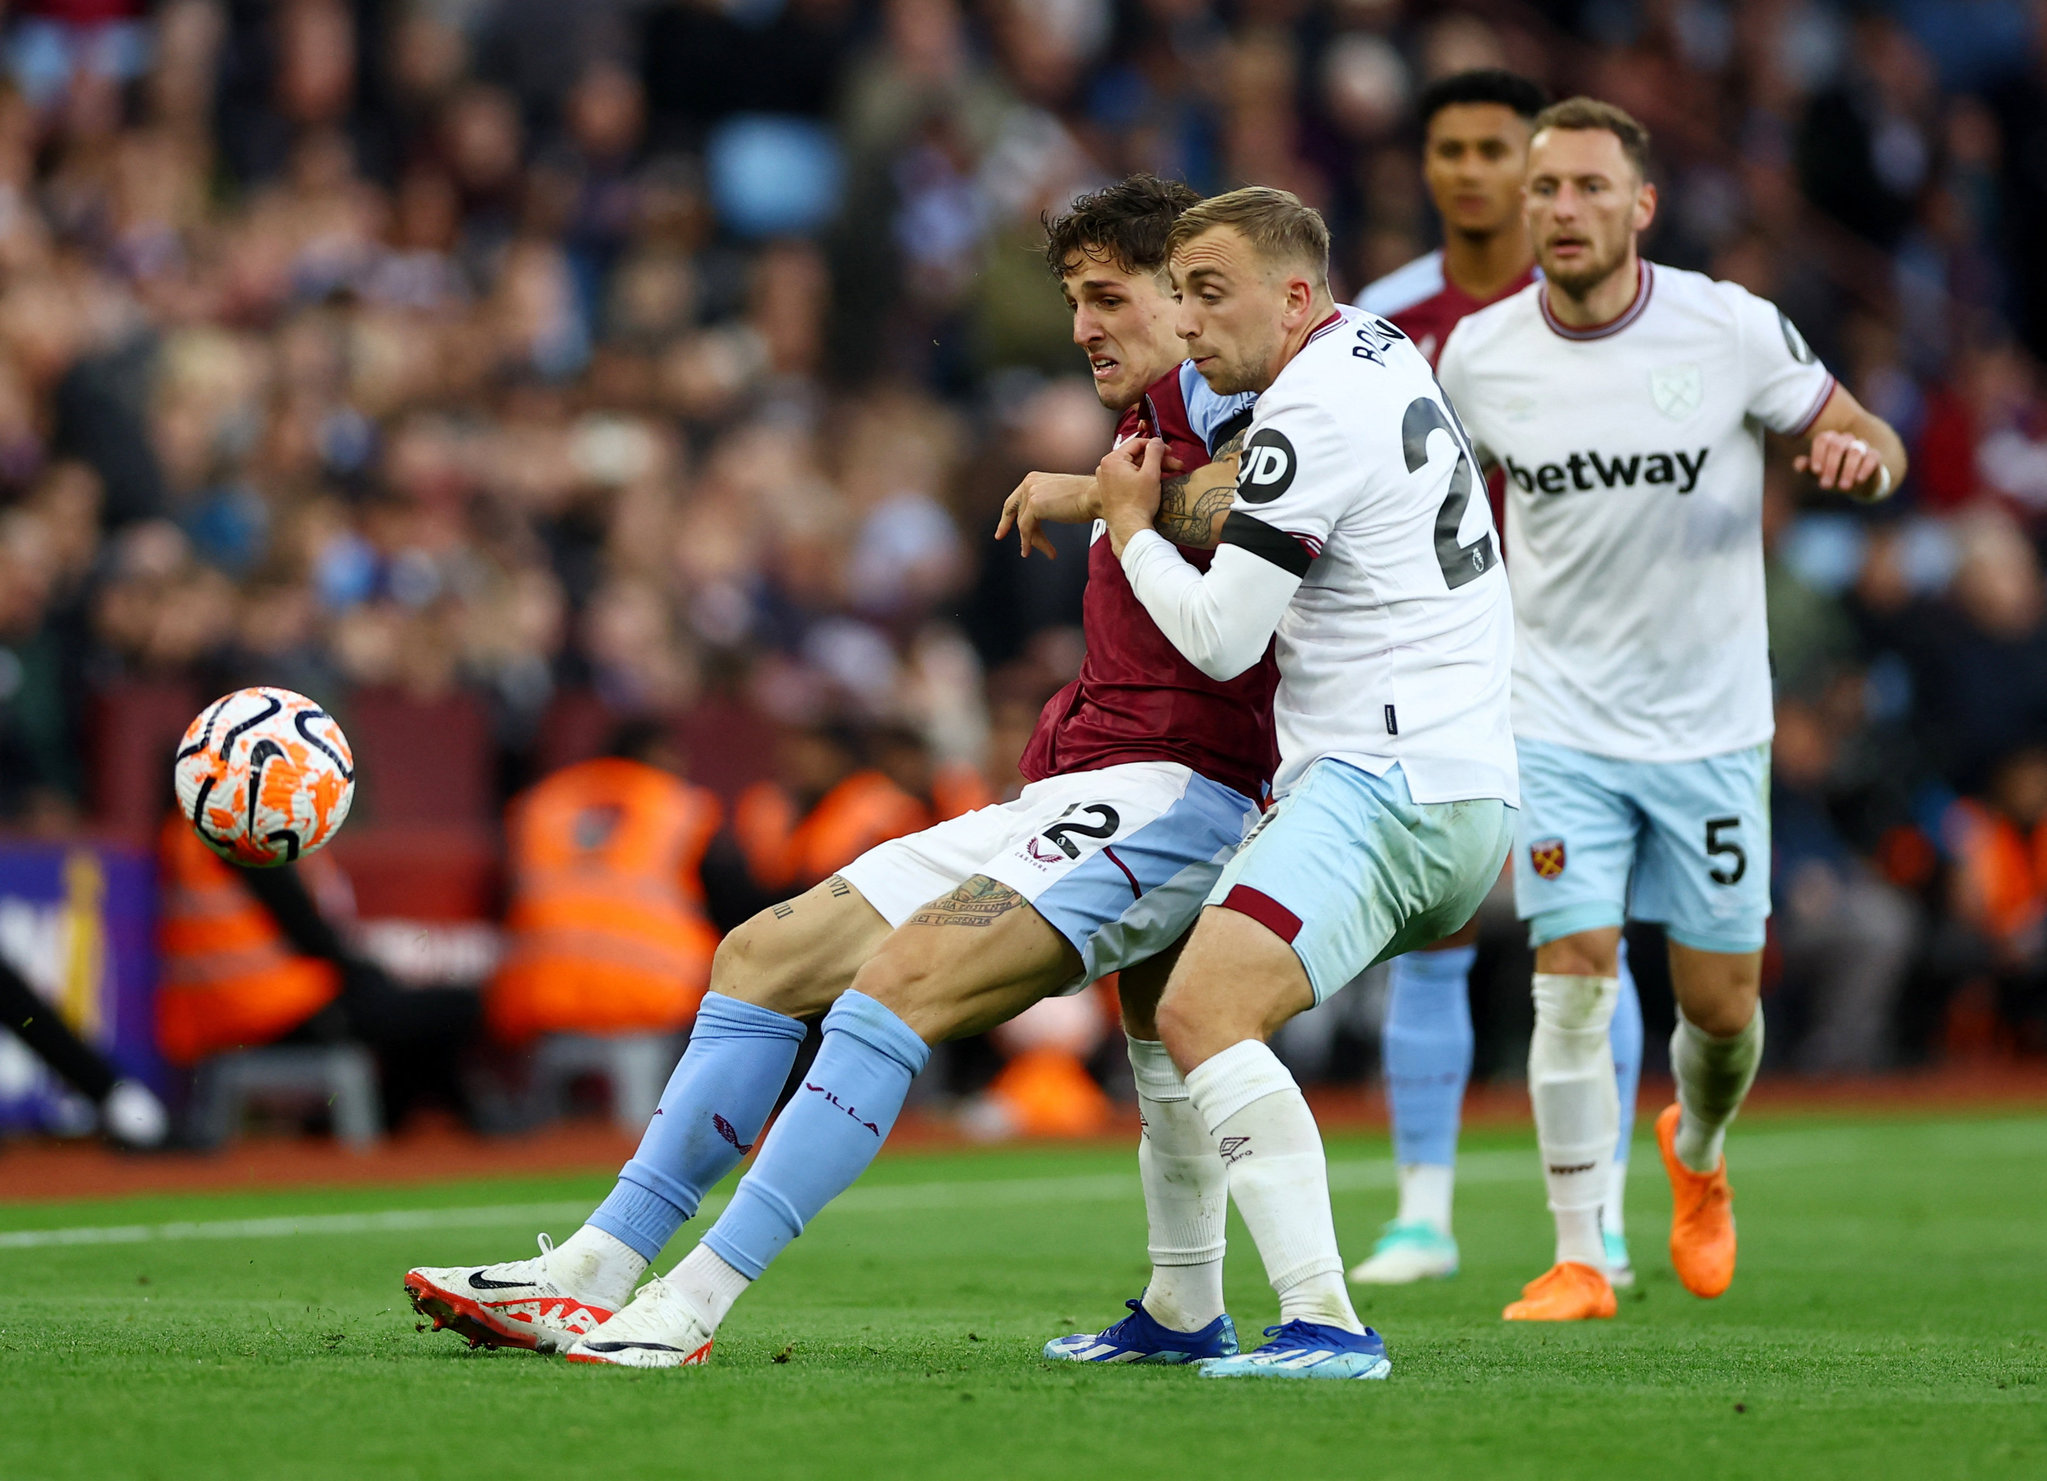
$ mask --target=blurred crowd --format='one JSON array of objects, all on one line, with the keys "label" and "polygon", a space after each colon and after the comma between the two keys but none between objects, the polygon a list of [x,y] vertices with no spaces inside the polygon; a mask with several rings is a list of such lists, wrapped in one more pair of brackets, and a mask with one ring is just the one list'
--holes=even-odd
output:
[{"label": "blurred crowd", "polygon": [[210,694],[258,680],[304,691],[346,715],[351,694],[472,695],[488,705],[501,795],[528,780],[549,711],[579,695],[616,720],[724,705],[848,750],[898,741],[1005,794],[1036,707],[1075,670],[1085,531],[1062,532],[1066,559],[1022,562],[989,539],[1002,498],[1027,469],[1089,470],[1109,437],[1038,254],[1041,213],[1138,167],[1214,190],[1252,181],[1289,187],[1329,215],[1340,298],[1434,245],[1409,101],[1434,76],[1496,64],[1622,104],[1652,128],[1665,206],[1650,252],[1774,298],[1860,398],[1908,438],[1915,471],[1896,500],[1872,511],[1803,495],[1781,474],[1770,490],[1772,630],[1780,700],[1772,1032],[1785,1059],[1819,1071],[2047,1044],[2047,279],[2023,266],[2047,230],[2047,5],[1999,0],[580,0],[30,0],[7,9],[0,105],[0,821],[49,831],[93,819],[94,694],[168,676]]}]

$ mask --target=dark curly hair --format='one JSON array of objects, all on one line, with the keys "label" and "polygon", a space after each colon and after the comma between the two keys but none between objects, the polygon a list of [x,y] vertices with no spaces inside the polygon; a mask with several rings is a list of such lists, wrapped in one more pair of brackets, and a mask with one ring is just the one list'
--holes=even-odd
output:
[{"label": "dark curly hair", "polygon": [[1200,194],[1182,182],[1165,180],[1140,172],[1115,185],[1076,198],[1064,214],[1043,218],[1046,232],[1045,261],[1054,278],[1063,278],[1084,260],[1112,263],[1126,272],[1160,272],[1166,264],[1168,232],[1181,213],[1201,200]]},{"label": "dark curly hair", "polygon": [[1448,75],[1429,84],[1421,93],[1416,110],[1424,129],[1437,112],[1452,105],[1495,104],[1509,108],[1526,120],[1532,121],[1552,101],[1546,89],[1531,79],[1505,70],[1488,68],[1470,70]]}]

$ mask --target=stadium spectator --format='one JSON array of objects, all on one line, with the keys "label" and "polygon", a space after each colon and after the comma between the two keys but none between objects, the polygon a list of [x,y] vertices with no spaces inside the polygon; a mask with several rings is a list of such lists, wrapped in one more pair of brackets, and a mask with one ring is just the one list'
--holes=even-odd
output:
[{"label": "stadium spectator", "polygon": [[1828,783],[1837,759],[1825,716],[1817,707],[1795,700],[1779,702],[1771,773],[1772,889],[1783,972],[1777,1002],[1790,1010],[1793,1067],[1815,1073],[1869,1072],[1890,1062],[1899,999],[1918,944],[1919,924],[1912,899],[1877,875],[1842,835],[1829,814]]},{"label": "stadium spectator", "polygon": [[934,820],[928,806],[867,758],[868,740],[848,725],[826,725],[791,731],[777,749],[777,780],[757,783],[740,796],[734,811],[733,830],[754,885],[769,898],[781,899],[810,888],[876,844],[927,828]]},{"label": "stadium spectator", "polygon": [[486,1019],[493,1034],[504,1043],[523,1046],[540,1034],[676,1033],[689,1024],[707,983],[717,938],[707,914],[701,866],[724,812],[714,795],[681,779],[682,760],[665,725],[639,721],[619,729],[605,755],[553,773],[514,802],[506,830],[512,878],[504,957],[486,990]]},{"label": "stadium spectator", "polygon": [[458,987],[404,987],[348,946],[333,921],[347,909],[347,884],[325,855],[276,869],[234,869],[206,847],[182,815],[174,811],[165,821],[158,841],[162,892],[158,947],[162,978],[156,1001],[156,1040],[168,1061],[186,1068],[214,1055],[272,1044],[361,1043],[378,1057],[386,1118],[396,1125],[422,1099],[463,1106],[458,1071],[479,1029],[480,1001],[474,990]]},{"label": "stadium spectator", "polygon": [[1958,799],[1943,817],[1944,840],[1955,862],[1951,884],[1956,919],[1972,937],[1960,960],[1960,977],[1986,980],[1993,988],[2000,1021],[2025,1035],[2029,1047],[2037,1049],[2047,1042],[2047,747],[2029,746],[1999,760],[1984,797]]}]

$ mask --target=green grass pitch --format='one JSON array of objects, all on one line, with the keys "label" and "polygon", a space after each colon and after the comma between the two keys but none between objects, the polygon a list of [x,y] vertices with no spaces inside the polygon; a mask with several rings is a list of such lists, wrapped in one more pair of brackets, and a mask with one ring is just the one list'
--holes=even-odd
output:
[{"label": "green grass pitch", "polygon": [[[1043,1148],[890,1157],[809,1231],[734,1312],[706,1369],[642,1374],[583,1368],[418,1332],[399,1285],[407,1265],[520,1257],[540,1226],[565,1236],[608,1180],[577,1178],[0,1207],[0,1477],[129,1478],[1242,1476],[1551,1477],[2047,1477],[2047,1117],[1802,1118],[1757,1116],[1737,1127],[1731,1148],[1743,1245],[1735,1287],[1713,1304],[1683,1293],[1661,1248],[1669,1196],[1651,1144],[1639,1144],[1628,1213],[1642,1282],[1613,1322],[1568,1328],[1506,1327],[1497,1313],[1548,1256],[1547,1222],[1527,1133],[1468,1137],[1458,1220],[1466,1267],[1452,1282],[1364,1295],[1362,1314],[1386,1335],[1396,1366],[1388,1383],[1216,1383],[1187,1370],[1053,1366],[1037,1356],[1046,1338],[1111,1320],[1144,1278],[1142,1215],[1127,1152]],[[1329,1146],[1346,1254],[1360,1256],[1392,1206],[1385,1140],[1345,1135]],[[1248,1336],[1276,1313],[1240,1226],[1230,1264],[1230,1307]]]}]

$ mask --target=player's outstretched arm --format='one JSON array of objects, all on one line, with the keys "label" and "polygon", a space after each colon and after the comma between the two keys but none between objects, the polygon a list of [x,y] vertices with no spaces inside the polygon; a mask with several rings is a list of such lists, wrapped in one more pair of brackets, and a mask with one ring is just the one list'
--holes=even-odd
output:
[{"label": "player's outstretched arm", "polygon": [[1041,523],[1086,523],[1100,517],[1095,479],[1089,475],[1030,472],[1006,500],[994,538],[1001,540],[1015,529],[1023,559],[1035,549],[1056,560],[1056,549],[1040,529]]},{"label": "player's outstretched arm", "polygon": [[1893,427],[1866,409],[1846,387],[1837,384],[1808,432],[1807,444],[1794,460],[1796,471],[1812,476],[1822,490],[1838,490],[1860,501],[1875,502],[1885,498],[1903,482],[1908,464],[1906,449]]},{"label": "player's outstretched arm", "polygon": [[[1221,526],[1234,498],[1238,464],[1244,434],[1240,431],[1220,445],[1210,463],[1182,473],[1176,460],[1166,453],[1154,527],[1168,539],[1187,547],[1209,549],[1219,544]],[[1039,528],[1042,523],[1088,523],[1102,516],[1098,484],[1093,476],[1037,472],[1029,473],[1006,500],[995,536],[999,541],[1015,530],[1021,556],[1027,559],[1033,548],[1054,559],[1056,550]]]}]

